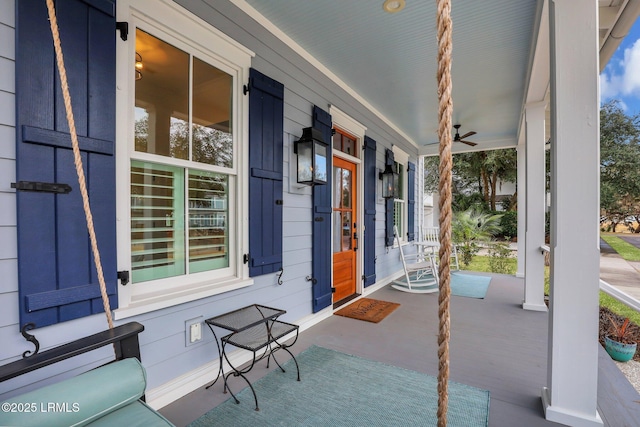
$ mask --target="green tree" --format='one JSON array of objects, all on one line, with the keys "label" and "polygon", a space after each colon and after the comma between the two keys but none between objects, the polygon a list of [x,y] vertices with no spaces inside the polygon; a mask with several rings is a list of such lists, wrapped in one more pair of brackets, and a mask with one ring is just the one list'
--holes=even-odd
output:
[{"label": "green tree", "polygon": [[[474,193],[481,194],[486,208],[490,210],[496,210],[497,187],[499,182],[516,182],[517,174],[517,155],[515,149],[497,150],[455,154],[453,158],[452,194],[463,194],[468,196]],[[430,157],[425,159],[425,192],[437,192],[439,175],[438,171],[439,157]],[[460,207],[466,209],[468,201],[460,200],[464,202]],[[509,208],[516,209],[515,202]],[[518,197],[510,197],[515,201]]]},{"label": "green tree", "polygon": [[[628,217],[640,218],[640,180],[638,176],[640,169],[640,114],[629,116],[621,108],[618,101],[610,101],[602,106],[600,112],[600,161],[601,183],[600,207],[602,215],[611,223],[611,228],[615,232],[618,225],[625,222]],[[640,232],[640,226],[633,231]]]},{"label": "green tree", "polygon": [[516,182],[517,176],[517,153],[515,148],[511,149],[497,150],[487,151],[483,159],[482,166],[482,174],[486,175],[486,178],[483,178],[483,184],[490,187],[488,192],[486,192],[485,200],[489,202],[491,211],[496,211],[496,204],[497,186],[498,182]]}]

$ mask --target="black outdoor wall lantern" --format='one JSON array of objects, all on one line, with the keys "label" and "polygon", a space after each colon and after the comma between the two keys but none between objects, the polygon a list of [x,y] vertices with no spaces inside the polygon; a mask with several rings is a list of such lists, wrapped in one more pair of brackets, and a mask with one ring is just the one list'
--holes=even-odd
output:
[{"label": "black outdoor wall lantern", "polygon": [[311,127],[303,128],[303,133],[301,137],[294,145],[294,151],[297,156],[297,182],[306,185],[327,184],[327,156],[328,146],[324,139],[321,131]]},{"label": "black outdoor wall lantern", "polygon": [[379,172],[379,179],[382,180],[382,197],[386,199],[395,198],[395,183],[398,178],[398,174],[394,170],[391,165],[387,164],[384,171]]}]

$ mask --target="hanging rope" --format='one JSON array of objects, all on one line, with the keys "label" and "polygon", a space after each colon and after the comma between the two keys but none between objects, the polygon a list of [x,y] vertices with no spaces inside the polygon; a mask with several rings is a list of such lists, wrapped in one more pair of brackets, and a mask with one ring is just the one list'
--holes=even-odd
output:
[{"label": "hanging rope", "polygon": [[438,117],[439,121],[438,133],[439,139],[439,209],[440,213],[439,222],[440,238],[439,261],[439,323],[438,346],[439,371],[438,378],[438,407],[437,411],[438,427],[446,427],[447,421],[449,362],[450,316],[450,268],[451,246],[451,226],[452,214],[451,207],[452,159],[451,147],[452,111],[453,106],[451,93],[452,89],[451,71],[452,36],[451,5],[450,0],[437,0],[437,32],[438,48],[437,61],[438,65],[437,74],[439,105]]},{"label": "hanging rope", "polygon": [[60,78],[68,124],[71,137],[74,156],[74,161],[78,178],[79,185],[82,197],[84,210],[94,258],[104,307],[108,323],[110,330],[114,327],[104,278],[103,271],[94,228],[92,215],[87,191],[85,178],[75,125],[65,67],[58,27],[53,0],[46,0],[56,56],[57,65]]}]

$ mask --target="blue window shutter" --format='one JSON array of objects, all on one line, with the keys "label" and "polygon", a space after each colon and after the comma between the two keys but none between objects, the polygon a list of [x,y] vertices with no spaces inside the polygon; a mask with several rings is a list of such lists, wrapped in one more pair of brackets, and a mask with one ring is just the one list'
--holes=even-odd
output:
[{"label": "blue window shutter", "polygon": [[250,69],[249,92],[249,256],[249,273],[252,277],[274,272],[282,268],[283,192],[283,109],[284,85],[262,74],[254,69]]},{"label": "blue window shutter", "polygon": [[364,273],[363,278],[365,287],[375,283],[376,279],[375,266],[375,226],[377,173],[376,162],[376,141],[369,137],[365,136],[364,141],[364,229],[363,238],[364,236],[364,246],[363,250],[364,262]]},{"label": "blue window shutter", "polygon": [[415,189],[415,174],[416,170],[415,163],[408,162],[407,177],[407,231],[408,229],[407,236],[409,242],[415,240],[415,210],[416,206]]},{"label": "blue window shutter", "polygon": [[[385,200],[385,246],[393,246],[394,242],[394,198],[389,198]],[[394,167],[394,162],[395,160],[393,151],[389,149],[386,149],[385,154],[385,169],[387,166]]]},{"label": "blue window shutter", "polygon": [[332,120],[330,114],[314,105],[312,126],[321,131],[325,141],[328,145],[327,158],[327,183],[323,185],[314,185],[313,190],[313,214],[312,237],[312,274],[314,278],[312,291],[313,303],[313,312],[317,312],[332,304],[331,270],[332,266],[331,234],[332,194],[332,177],[333,173],[332,164]]},{"label": "blue window shutter", "polygon": [[[16,180],[68,184],[73,189],[68,195],[17,190],[19,302],[20,324],[31,322],[40,327],[86,316],[104,311],[74,164],[71,143],[54,55],[53,45],[45,2],[18,1],[16,5],[16,97],[17,109]],[[93,217],[111,308],[117,308],[115,184],[115,2],[111,0],[57,1],[57,15],[80,147]]]}]

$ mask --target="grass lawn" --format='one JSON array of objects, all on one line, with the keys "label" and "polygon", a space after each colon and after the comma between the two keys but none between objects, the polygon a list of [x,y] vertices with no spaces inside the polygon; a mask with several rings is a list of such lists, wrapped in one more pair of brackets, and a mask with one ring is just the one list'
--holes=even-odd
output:
[{"label": "grass lawn", "polygon": [[[466,267],[460,260],[459,265],[461,270],[477,271],[482,272],[491,272],[490,263],[490,256],[475,255],[470,264]],[[509,266],[509,270],[508,274],[515,274],[517,269],[517,258],[508,258],[507,262]]]},{"label": "grass lawn", "polygon": [[601,291],[600,292],[600,305],[608,308],[613,312],[619,315],[624,317],[628,317],[633,323],[640,326],[640,313],[638,312],[609,295]]},{"label": "grass lawn", "polygon": [[[610,233],[601,233],[601,238],[606,242],[624,259],[628,261],[640,261],[640,249],[639,249],[623,240],[614,234]],[[608,308],[615,313],[625,317],[629,317],[631,321],[637,325],[640,325],[640,313],[631,308],[605,293],[601,291],[600,294],[600,305]]]},{"label": "grass lawn", "polygon": [[606,242],[624,259],[628,261],[640,261],[640,250],[636,247],[621,239],[613,234],[608,234],[602,233],[601,238]]}]

